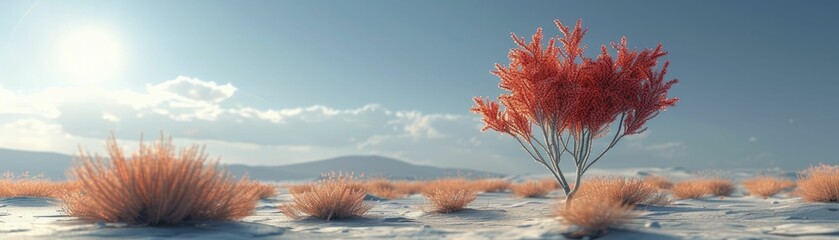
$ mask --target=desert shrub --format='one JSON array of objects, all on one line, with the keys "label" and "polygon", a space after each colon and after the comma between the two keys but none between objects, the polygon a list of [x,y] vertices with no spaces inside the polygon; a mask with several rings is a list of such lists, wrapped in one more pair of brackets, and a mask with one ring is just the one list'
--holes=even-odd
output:
[{"label": "desert shrub", "polygon": [[253,182],[247,185],[251,188],[256,192],[260,199],[266,199],[273,196],[277,195],[277,191],[275,186],[271,184],[261,183],[257,182]]},{"label": "desert shrub", "polygon": [[413,181],[402,180],[398,181],[395,181],[392,183],[397,192],[399,192],[408,195],[416,194],[421,192],[423,187],[424,183],[417,181]]},{"label": "desert shrub", "polygon": [[596,237],[605,234],[608,228],[618,226],[625,223],[636,215],[632,211],[632,206],[617,204],[615,202],[588,196],[584,197],[580,196],[572,205],[558,205],[556,215],[558,215],[563,223],[578,226],[580,230],[568,234],[565,236],[571,238]]},{"label": "desert shrub", "polygon": [[781,179],[776,177],[762,176],[758,177],[749,179],[743,181],[742,184],[751,195],[755,195],[763,197],[765,199],[778,193],[786,189],[793,187],[795,183],[789,180]]},{"label": "desert shrub", "polygon": [[688,181],[679,182],[674,184],[671,190],[674,197],[678,199],[696,199],[700,198],[704,196],[708,193],[707,187],[699,181],[695,180],[690,180]]},{"label": "desert shrub", "polygon": [[700,184],[706,188],[707,193],[723,198],[731,195],[735,191],[735,187],[732,181],[728,179],[716,178],[705,179],[699,180]]},{"label": "desert shrub", "polygon": [[671,181],[664,177],[660,176],[648,176],[644,178],[645,182],[650,185],[656,187],[660,189],[670,189],[673,187],[673,183]]},{"label": "desert shrub", "polygon": [[298,184],[287,186],[289,193],[294,194],[298,194],[307,192],[311,190],[312,188],[312,184],[308,183],[304,184]]},{"label": "desert shrub", "polygon": [[394,184],[390,181],[386,179],[376,179],[365,182],[365,188],[368,194],[381,198],[386,199],[395,199],[404,197],[406,194],[399,192],[396,188]]},{"label": "desert shrub", "polygon": [[0,197],[57,197],[61,189],[60,183],[50,181],[36,177],[30,177],[28,173],[24,173],[16,177],[12,172],[5,172],[0,180]]},{"label": "desert shrub", "polygon": [[484,192],[502,192],[506,191],[511,188],[511,184],[509,181],[502,179],[481,179],[473,182],[472,184],[477,191]]},{"label": "desert shrub", "polygon": [[363,188],[359,188],[360,184],[350,176],[333,176],[310,185],[309,191],[296,193],[292,193],[293,198],[292,202],[282,204],[278,206],[284,215],[293,218],[297,218],[306,215],[327,220],[338,219],[362,216],[374,206],[372,204],[364,202],[366,192]]},{"label": "desert shrub", "polygon": [[469,182],[464,179],[460,178],[453,178],[449,179],[441,179],[428,182],[424,188],[422,193],[428,200],[427,207],[427,211],[442,213],[448,213],[460,211],[466,208],[467,205],[475,200],[477,196],[477,191],[467,183]]},{"label": "desert shrub", "polygon": [[808,168],[805,172],[801,173],[797,182],[798,188],[797,194],[804,200],[812,202],[839,202],[839,166],[823,165]]},{"label": "desert shrub", "polygon": [[105,160],[100,157],[91,157],[82,151],[72,171],[79,184],[79,190],[63,196],[65,210],[72,216],[103,221],[153,225],[162,224],[175,224],[187,221],[216,220],[236,220],[252,214],[259,197],[253,188],[247,187],[250,183],[246,181],[235,181],[226,171],[218,169],[215,164],[206,164],[207,155],[197,146],[185,148],[177,152],[172,142],[161,137],[161,141],[150,145],[141,142],[139,150],[127,157],[118,146],[114,137],[107,141],[109,159]]},{"label": "desert shrub", "polygon": [[599,198],[603,200],[617,205],[634,207],[639,204],[662,206],[670,204],[670,200],[666,193],[662,193],[655,187],[646,183],[644,180],[633,178],[624,178],[620,177],[610,178],[601,177],[588,180],[586,185],[580,188],[579,196],[590,198]]},{"label": "desert shrub", "polygon": [[561,186],[555,179],[547,178],[543,178],[545,179],[541,179],[540,182],[542,184],[547,188],[553,190],[560,189],[561,187]]},{"label": "desert shrub", "polygon": [[553,186],[544,184],[542,181],[528,181],[526,182],[512,185],[511,188],[513,195],[520,197],[528,198],[543,197],[550,193],[550,192],[554,190]]}]

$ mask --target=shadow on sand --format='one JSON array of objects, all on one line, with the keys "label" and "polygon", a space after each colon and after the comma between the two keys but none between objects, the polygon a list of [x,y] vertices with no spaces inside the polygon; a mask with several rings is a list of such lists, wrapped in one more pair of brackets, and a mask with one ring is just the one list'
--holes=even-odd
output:
[{"label": "shadow on sand", "polygon": [[293,237],[287,235],[289,228],[272,226],[258,223],[224,221],[195,223],[164,226],[134,226],[122,224],[113,224],[95,223],[83,220],[71,220],[64,221],[63,225],[77,226],[56,233],[62,238],[75,239],[95,239],[99,238],[106,239],[150,239],[166,238],[181,239],[242,239],[261,238],[266,239],[293,238],[304,237],[299,233],[293,233]]}]

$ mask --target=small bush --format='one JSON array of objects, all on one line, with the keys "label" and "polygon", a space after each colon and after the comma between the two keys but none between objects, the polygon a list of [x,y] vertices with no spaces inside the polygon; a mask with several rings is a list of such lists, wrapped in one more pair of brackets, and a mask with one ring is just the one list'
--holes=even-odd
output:
[{"label": "small bush", "polygon": [[670,189],[673,187],[673,183],[671,181],[664,177],[660,176],[648,176],[644,178],[645,182],[650,185],[656,187],[660,189]]},{"label": "small bush", "polygon": [[797,194],[804,200],[812,202],[830,202],[839,203],[839,166],[823,165],[808,168],[804,173],[799,174],[799,178],[797,182],[798,188]]},{"label": "small bush", "polygon": [[672,188],[672,194],[675,198],[680,199],[696,199],[700,198],[704,196],[708,193],[707,187],[700,182],[696,180],[689,180],[691,181],[686,181],[675,183]]},{"label": "small bush", "polygon": [[477,191],[484,192],[502,192],[506,191],[511,188],[511,184],[509,181],[502,179],[480,179],[482,180],[477,180],[472,183],[474,187]]},{"label": "small bush", "polygon": [[540,182],[542,184],[547,188],[553,190],[560,189],[561,187],[561,186],[555,179],[549,178],[543,178],[545,179],[541,179]]},{"label": "small bush", "polygon": [[395,185],[388,180],[384,179],[376,179],[365,182],[365,188],[368,194],[381,198],[386,199],[394,199],[401,198],[405,196],[405,194],[397,191]]},{"label": "small bush", "polygon": [[260,183],[256,182],[253,182],[247,187],[251,187],[256,192],[260,199],[266,199],[273,196],[277,195],[277,191],[274,185],[270,184]]},{"label": "small bush", "polygon": [[67,211],[71,216],[113,222],[154,225],[161,224],[175,224],[187,221],[218,220],[236,220],[252,214],[259,198],[257,192],[250,188],[247,181],[236,181],[224,171],[217,168],[214,164],[205,165],[207,155],[197,146],[186,148],[177,153],[171,139],[158,142],[150,146],[141,142],[139,151],[127,158],[117,144],[115,138],[111,138],[106,144],[110,159],[106,161],[99,157],[93,158],[82,152],[72,171],[79,183],[79,191],[62,196]]},{"label": "small bush", "polygon": [[460,178],[455,178],[451,179],[444,179],[432,181],[427,183],[423,190],[423,194],[428,200],[428,211],[442,213],[448,213],[460,211],[466,208],[467,205],[475,200],[477,196],[477,191],[467,183],[469,182],[464,179]]},{"label": "small bush", "polygon": [[546,184],[542,181],[529,181],[522,183],[518,184],[514,184],[510,187],[512,191],[515,196],[527,198],[543,197],[545,196],[554,190],[553,186]]},{"label": "small bush", "polygon": [[423,187],[423,183],[418,181],[410,181],[403,180],[399,181],[395,181],[392,183],[397,192],[399,192],[408,195],[416,194],[421,192]]},{"label": "small bush", "polygon": [[706,187],[707,193],[723,198],[731,195],[735,191],[735,187],[732,181],[727,179],[717,178],[706,179],[700,180],[700,183]]},{"label": "small bush", "polygon": [[774,177],[764,176],[750,179],[744,180],[743,185],[751,195],[755,195],[760,196],[765,199],[778,193],[795,185],[792,181],[782,179]]},{"label": "small bush", "polygon": [[331,177],[313,184],[308,191],[296,193],[292,193],[293,200],[289,203],[285,203],[278,206],[284,215],[293,218],[298,218],[303,215],[307,215],[327,220],[362,216],[374,206],[363,201],[367,191],[358,187],[361,183],[358,183],[351,177]]},{"label": "small bush", "polygon": [[670,204],[670,200],[666,193],[662,193],[655,187],[646,183],[644,180],[632,178],[601,178],[589,179],[584,186],[583,184],[576,195],[585,198],[598,198],[617,205],[634,207],[639,204],[662,206]]},{"label": "small bush", "polygon": [[304,193],[312,190],[312,184],[308,183],[306,184],[301,184],[291,185],[287,187],[290,194],[297,194]]},{"label": "small bush", "polygon": [[63,184],[49,181],[35,177],[30,177],[27,172],[17,176],[10,172],[6,172],[0,180],[0,197],[57,197],[61,191]]},{"label": "small bush", "polygon": [[[578,231],[573,232],[565,236],[570,238],[597,237],[606,233],[607,228],[618,226],[625,223],[636,215],[632,212],[632,207],[628,205],[621,205],[604,199],[600,199],[593,197],[579,197],[574,200],[572,205],[566,206],[560,203],[556,213],[561,219],[562,223],[576,225],[582,229]],[[590,185],[590,182],[585,183]]]}]

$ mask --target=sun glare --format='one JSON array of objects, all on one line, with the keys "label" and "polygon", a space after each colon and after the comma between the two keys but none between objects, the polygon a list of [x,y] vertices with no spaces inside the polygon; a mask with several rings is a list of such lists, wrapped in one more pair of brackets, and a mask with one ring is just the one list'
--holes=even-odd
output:
[{"label": "sun glare", "polygon": [[60,38],[57,53],[57,59],[62,70],[68,80],[77,83],[87,84],[100,83],[109,80],[118,72],[121,65],[122,50],[117,39],[108,31],[104,29],[93,27],[84,27],[70,31]]}]

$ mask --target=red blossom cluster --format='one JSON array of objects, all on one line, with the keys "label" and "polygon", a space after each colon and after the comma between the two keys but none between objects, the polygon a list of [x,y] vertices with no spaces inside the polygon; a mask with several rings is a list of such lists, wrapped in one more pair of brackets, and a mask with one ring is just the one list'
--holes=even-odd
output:
[{"label": "red blossom cluster", "polygon": [[[586,47],[580,45],[586,32],[578,21],[573,30],[556,20],[557,26],[564,36],[549,39],[547,47],[543,48],[541,42],[543,37],[541,28],[533,35],[531,43],[526,43],[524,39],[512,34],[512,38],[519,47],[511,50],[508,56],[511,62],[507,67],[498,64],[492,73],[501,79],[499,87],[510,93],[500,95],[499,100],[504,109],[496,102],[478,97],[474,98],[476,104],[471,110],[481,115],[486,125],[483,130],[490,129],[528,139],[532,138],[532,123],[544,130],[560,134],[566,130],[577,137],[584,130],[595,136],[603,136],[609,129],[609,125],[621,116],[623,135],[637,134],[647,129],[642,126],[661,111],[678,102],[679,98],[667,98],[667,92],[677,80],[663,81],[669,62],[665,62],[661,70],[656,70],[658,59],[667,54],[659,44],[655,49],[633,50],[627,48],[625,36],[619,44],[611,43],[617,53],[615,58],[609,54],[605,45],[601,46],[601,54],[594,59],[582,57]],[[556,39],[561,43],[562,47],[556,46]]]}]

